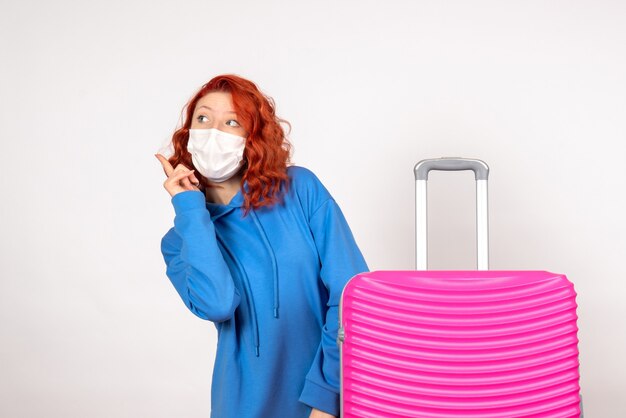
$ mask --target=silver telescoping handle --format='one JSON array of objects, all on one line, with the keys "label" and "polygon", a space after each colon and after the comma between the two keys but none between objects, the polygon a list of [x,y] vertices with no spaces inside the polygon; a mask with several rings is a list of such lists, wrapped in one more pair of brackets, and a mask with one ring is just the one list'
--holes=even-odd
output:
[{"label": "silver telescoping handle", "polygon": [[481,160],[473,159],[442,157],[437,159],[426,159],[417,163],[414,168],[416,183],[416,270],[427,270],[428,253],[427,248],[427,188],[428,174],[431,170],[446,171],[454,171],[471,170],[475,172],[476,186],[476,214],[477,270],[489,270],[488,218],[488,183],[489,168],[487,164]]}]

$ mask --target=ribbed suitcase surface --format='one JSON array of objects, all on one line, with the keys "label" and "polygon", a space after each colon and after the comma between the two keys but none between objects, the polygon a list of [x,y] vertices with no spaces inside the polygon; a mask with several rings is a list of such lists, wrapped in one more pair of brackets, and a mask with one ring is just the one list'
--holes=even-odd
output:
[{"label": "ribbed suitcase surface", "polygon": [[343,334],[341,348],[342,376],[342,409],[344,418],[456,417],[489,418],[538,417],[578,417],[580,413],[576,295],[572,284],[565,276],[542,271],[377,271],[358,275],[349,281],[343,292],[340,312]]}]

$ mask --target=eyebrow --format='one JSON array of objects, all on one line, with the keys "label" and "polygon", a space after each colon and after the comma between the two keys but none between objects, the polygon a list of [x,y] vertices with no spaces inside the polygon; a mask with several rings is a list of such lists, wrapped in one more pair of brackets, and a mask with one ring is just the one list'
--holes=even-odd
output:
[{"label": "eyebrow", "polygon": [[[210,107],[202,105],[203,106],[200,106],[196,109],[205,108],[209,110],[213,111],[214,110]],[[236,112],[232,111],[227,111],[223,113],[236,114]]]}]

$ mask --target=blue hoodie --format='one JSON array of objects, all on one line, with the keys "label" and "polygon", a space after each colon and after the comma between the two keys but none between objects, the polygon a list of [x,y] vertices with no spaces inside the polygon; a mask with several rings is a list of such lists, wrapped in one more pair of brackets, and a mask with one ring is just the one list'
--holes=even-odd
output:
[{"label": "blue hoodie", "polygon": [[212,321],[217,329],[218,339],[211,391],[211,418],[308,418],[312,407],[339,416],[339,353],[336,341],[338,326],[338,304],[345,283],[356,274],[369,270],[339,207],[328,191],[311,171],[302,167],[292,166],[287,169],[290,185],[282,203],[252,211],[243,218],[243,195],[241,189],[227,205],[206,202],[204,194],[198,191],[183,191],[170,198],[175,211],[174,226],[162,238],[161,249],[166,265],[166,273],[188,309],[200,318]]}]

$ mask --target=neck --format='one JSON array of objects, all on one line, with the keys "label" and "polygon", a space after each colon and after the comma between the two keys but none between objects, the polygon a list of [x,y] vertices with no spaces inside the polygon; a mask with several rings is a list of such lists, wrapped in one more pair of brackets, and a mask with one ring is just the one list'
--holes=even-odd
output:
[{"label": "neck", "polygon": [[242,175],[237,175],[221,183],[211,183],[214,187],[207,187],[205,191],[206,200],[211,203],[215,203],[224,205],[228,204],[237,193],[241,186]]}]

